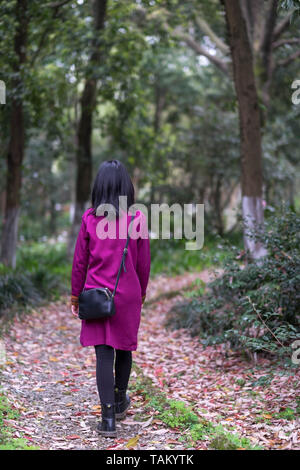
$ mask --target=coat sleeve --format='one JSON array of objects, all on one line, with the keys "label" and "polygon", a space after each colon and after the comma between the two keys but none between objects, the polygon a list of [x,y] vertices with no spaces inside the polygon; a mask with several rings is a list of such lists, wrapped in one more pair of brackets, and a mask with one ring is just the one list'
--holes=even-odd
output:
[{"label": "coat sleeve", "polygon": [[146,294],[146,292],[149,279],[151,262],[150,247],[150,243],[148,229],[144,226],[143,230],[146,234],[148,238],[138,238],[137,243],[137,274],[140,282],[141,288],[141,292],[143,298]]},{"label": "coat sleeve", "polygon": [[71,294],[74,296],[79,296],[79,295],[83,289],[85,283],[88,265],[89,259],[89,235],[87,231],[85,218],[83,214],[80,228],[77,239],[74,252],[72,268],[71,281]]}]

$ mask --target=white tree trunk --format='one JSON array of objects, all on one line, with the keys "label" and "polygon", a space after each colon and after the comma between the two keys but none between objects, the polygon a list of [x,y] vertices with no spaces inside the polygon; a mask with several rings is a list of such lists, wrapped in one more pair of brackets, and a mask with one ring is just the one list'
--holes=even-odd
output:
[{"label": "white tree trunk", "polygon": [[257,231],[258,226],[263,225],[264,220],[262,197],[256,197],[242,196],[242,211],[243,219],[245,224],[244,229],[244,245],[245,249],[251,253],[251,258],[256,260],[263,257],[267,255],[267,251],[263,244],[259,241],[257,241],[253,238],[250,238],[250,231],[252,230]]}]

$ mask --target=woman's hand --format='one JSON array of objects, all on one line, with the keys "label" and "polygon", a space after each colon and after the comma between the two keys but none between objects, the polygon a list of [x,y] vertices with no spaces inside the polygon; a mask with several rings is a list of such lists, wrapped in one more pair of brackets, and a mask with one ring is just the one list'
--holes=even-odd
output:
[{"label": "woman's hand", "polygon": [[72,294],[71,299],[71,309],[72,315],[78,318],[79,309],[78,298],[77,296],[73,296]]},{"label": "woman's hand", "polygon": [[72,314],[76,317],[78,318],[79,308],[78,304],[76,307],[76,305],[72,305],[71,308]]}]

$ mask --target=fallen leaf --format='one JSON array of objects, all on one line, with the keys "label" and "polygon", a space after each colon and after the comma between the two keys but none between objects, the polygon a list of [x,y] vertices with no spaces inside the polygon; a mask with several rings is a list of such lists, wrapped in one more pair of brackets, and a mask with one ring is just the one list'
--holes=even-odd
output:
[{"label": "fallen leaf", "polygon": [[59,362],[59,359],[57,357],[51,356],[49,357],[49,361],[54,362]]},{"label": "fallen leaf", "polygon": [[130,439],[125,445],[128,449],[129,448],[136,446],[139,440],[140,435],[136,435],[136,436]]}]

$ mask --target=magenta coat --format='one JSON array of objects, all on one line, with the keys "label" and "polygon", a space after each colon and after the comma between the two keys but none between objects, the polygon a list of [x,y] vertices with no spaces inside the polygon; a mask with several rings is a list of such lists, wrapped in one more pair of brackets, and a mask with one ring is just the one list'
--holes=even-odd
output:
[{"label": "magenta coat", "polygon": [[[141,317],[142,298],[146,293],[150,270],[150,245],[147,224],[147,219],[141,211],[137,210],[131,231],[132,235],[129,241],[127,257],[125,262],[126,272],[122,269],[115,297],[116,312],[114,316],[96,320],[82,321],[80,339],[81,346],[88,346],[102,344],[109,345],[117,349],[128,350],[137,350],[138,331]],[[72,295],[78,296],[84,288],[107,287],[113,291],[126,240],[127,228],[131,219],[130,213],[115,222],[104,220],[104,216],[94,216],[91,207],[84,212],[74,252],[71,280]],[[98,237],[105,221],[107,227],[102,229],[102,233],[115,227],[117,239]],[[120,224],[123,238],[118,236]]]}]

